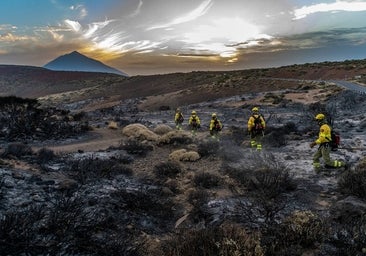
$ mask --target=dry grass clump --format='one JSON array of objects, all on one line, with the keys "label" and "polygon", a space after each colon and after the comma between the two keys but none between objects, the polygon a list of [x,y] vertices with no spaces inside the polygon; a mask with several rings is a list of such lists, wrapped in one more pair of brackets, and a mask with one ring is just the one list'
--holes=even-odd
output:
[{"label": "dry grass clump", "polygon": [[133,138],[139,140],[157,141],[159,138],[159,136],[150,130],[145,126],[137,123],[138,124],[132,124],[128,125],[122,129],[122,134],[128,137]]},{"label": "dry grass clump", "polygon": [[223,224],[222,226],[216,227],[211,227],[203,229],[185,229],[181,230],[162,244],[162,255],[171,256],[185,256],[200,255],[241,256],[264,256],[263,248],[261,248],[259,234],[255,232],[247,232],[242,226],[231,224]]},{"label": "dry grass clump", "polygon": [[158,139],[158,144],[189,144],[193,141],[191,133],[190,133],[186,131],[181,131],[173,130],[161,136],[159,140]]},{"label": "dry grass clump", "polygon": [[154,149],[152,145],[142,142],[134,138],[131,139],[131,138],[126,141],[122,142],[119,148],[126,150],[127,153],[133,155],[142,156],[142,157],[147,155],[148,152],[153,150]]},{"label": "dry grass clump", "polygon": [[118,125],[117,122],[113,121],[110,121],[108,124],[108,128],[111,129],[115,130],[118,129]]},{"label": "dry grass clump", "polygon": [[197,152],[193,151],[188,151],[185,149],[182,149],[174,151],[170,154],[169,155],[169,159],[170,159],[174,161],[193,162],[197,161],[200,159],[200,155]]},{"label": "dry grass clump", "polygon": [[163,135],[167,133],[172,131],[173,129],[169,126],[164,124],[160,124],[156,126],[153,131],[155,131],[153,132],[159,135]]}]

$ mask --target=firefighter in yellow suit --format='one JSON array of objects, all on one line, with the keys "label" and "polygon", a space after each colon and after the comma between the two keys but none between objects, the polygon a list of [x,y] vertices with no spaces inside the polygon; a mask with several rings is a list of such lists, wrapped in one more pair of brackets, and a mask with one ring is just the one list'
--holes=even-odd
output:
[{"label": "firefighter in yellow suit", "polygon": [[248,132],[250,135],[250,142],[251,148],[256,148],[257,152],[262,150],[262,139],[264,135],[264,131],[266,127],[266,123],[263,117],[259,112],[259,108],[257,107],[253,107],[251,116],[249,118],[247,126]]},{"label": "firefighter in yellow suit", "polygon": [[177,108],[175,112],[174,120],[176,125],[176,129],[178,130],[182,130],[182,124],[184,120],[184,118],[180,108]]},{"label": "firefighter in yellow suit", "polygon": [[314,146],[319,145],[318,149],[314,155],[313,158],[313,166],[315,171],[319,171],[321,169],[320,158],[323,158],[325,165],[325,167],[330,168],[337,168],[345,166],[345,163],[341,161],[337,160],[331,160],[330,156],[331,146],[330,148],[331,136],[331,128],[327,123],[327,121],[324,114],[320,113],[315,116],[315,120],[317,121],[320,128],[318,137],[314,142],[310,143],[310,147],[313,148]]},{"label": "firefighter in yellow suit", "polygon": [[223,126],[222,125],[221,121],[217,118],[217,114],[215,113],[214,112],[211,116],[210,124],[209,126],[211,138],[212,138],[218,141],[220,140],[219,137],[219,133],[222,129]]}]

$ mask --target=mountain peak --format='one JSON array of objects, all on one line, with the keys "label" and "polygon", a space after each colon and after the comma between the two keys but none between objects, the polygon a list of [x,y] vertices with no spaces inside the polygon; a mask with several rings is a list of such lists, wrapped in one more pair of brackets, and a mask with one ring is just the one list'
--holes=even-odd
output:
[{"label": "mountain peak", "polygon": [[82,54],[77,51],[73,51],[73,52],[60,56],[43,66],[43,67],[51,70],[64,71],[75,71],[90,72],[111,73],[120,75],[125,76],[129,76],[123,72],[111,67],[106,65],[101,62],[88,57]]}]

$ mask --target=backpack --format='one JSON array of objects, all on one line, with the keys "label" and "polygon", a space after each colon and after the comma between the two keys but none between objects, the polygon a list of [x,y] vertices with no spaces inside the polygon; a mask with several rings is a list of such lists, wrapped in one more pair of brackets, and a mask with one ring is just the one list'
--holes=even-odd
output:
[{"label": "backpack", "polygon": [[335,132],[336,131],[331,130],[331,139],[330,146],[332,151],[337,151],[337,150],[340,145],[340,137],[339,133]]},{"label": "backpack", "polygon": [[222,128],[219,122],[217,121],[219,120],[215,120],[214,125],[214,129],[217,131],[221,131],[222,129]]},{"label": "backpack", "polygon": [[183,123],[184,119],[182,114],[180,113],[178,118],[177,121],[179,123]]},{"label": "backpack", "polygon": [[195,117],[193,117],[191,121],[191,126],[194,127],[198,127],[197,118]]},{"label": "backpack", "polygon": [[252,116],[254,119],[254,125],[253,129],[256,131],[260,131],[264,129],[264,126],[263,128],[261,117],[263,118],[263,119],[264,121],[264,117],[263,117],[262,116],[258,114],[258,115],[256,118],[253,114]]}]

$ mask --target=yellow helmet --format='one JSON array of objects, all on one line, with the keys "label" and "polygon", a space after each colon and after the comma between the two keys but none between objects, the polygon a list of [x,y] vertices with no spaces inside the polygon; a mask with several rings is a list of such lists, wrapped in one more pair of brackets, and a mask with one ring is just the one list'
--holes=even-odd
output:
[{"label": "yellow helmet", "polygon": [[217,117],[216,113],[212,113],[212,117],[215,118],[213,117]]},{"label": "yellow helmet", "polygon": [[325,115],[321,113],[320,113],[315,116],[315,120],[320,121],[320,120],[324,120],[325,119]]},{"label": "yellow helmet", "polygon": [[192,115],[196,115],[196,111],[194,109],[191,113]]},{"label": "yellow helmet", "polygon": [[253,107],[252,110],[254,112],[258,112],[259,110],[259,108],[257,107]]}]

